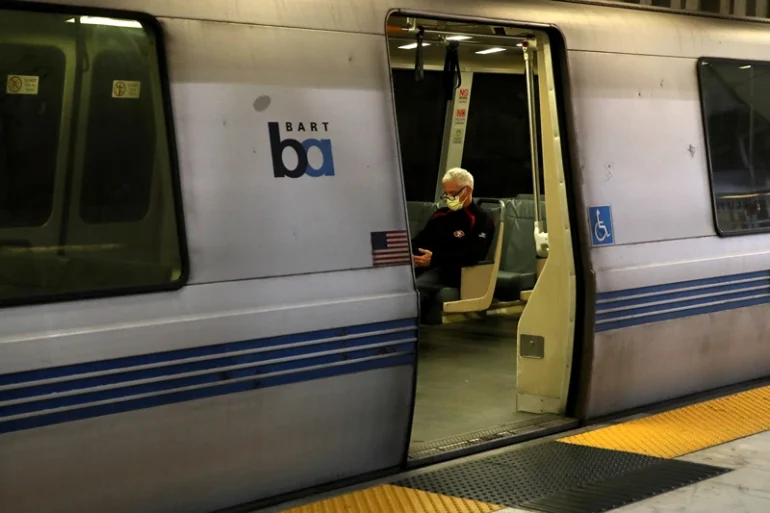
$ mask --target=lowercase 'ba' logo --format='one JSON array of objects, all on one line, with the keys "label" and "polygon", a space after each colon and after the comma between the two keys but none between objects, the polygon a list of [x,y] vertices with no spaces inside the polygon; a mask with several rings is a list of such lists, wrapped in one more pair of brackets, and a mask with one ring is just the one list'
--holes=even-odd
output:
[{"label": "lowercase 'ba' logo", "polygon": [[[334,167],[332,151],[332,145],[330,139],[309,138],[301,141],[291,138],[281,139],[279,122],[269,122],[268,125],[274,173],[275,178],[287,177],[292,178],[299,178],[305,175],[312,177],[334,176]],[[297,123],[296,128],[292,122],[284,123],[286,132],[303,132],[317,132],[321,131],[319,125],[323,127],[323,132],[328,132],[328,122],[317,122],[306,123]],[[297,163],[294,169],[287,168],[283,159],[283,153],[288,148],[292,149],[297,154]],[[311,166],[308,159],[309,150],[314,147],[322,154],[322,163],[317,169]]]}]

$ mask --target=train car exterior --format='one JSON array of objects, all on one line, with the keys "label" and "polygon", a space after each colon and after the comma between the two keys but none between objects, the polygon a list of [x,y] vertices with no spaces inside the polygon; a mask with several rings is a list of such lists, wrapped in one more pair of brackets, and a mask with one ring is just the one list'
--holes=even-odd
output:
[{"label": "train car exterior", "polygon": [[[40,168],[35,180],[47,180],[50,207],[19,209],[0,225],[1,260],[0,359],[0,502],[14,512],[80,511],[206,512],[404,464],[413,406],[418,305],[411,266],[374,266],[372,237],[406,231],[407,221],[386,39],[386,19],[395,12],[546,28],[564,38],[561,141],[566,155],[564,196],[569,201],[574,233],[568,236],[580,276],[571,296],[576,354],[569,362],[579,370],[568,387],[575,403],[566,413],[585,419],[770,374],[765,335],[770,327],[770,237],[759,223],[728,225],[712,179],[714,144],[704,126],[701,67],[712,61],[760,66],[770,44],[770,26],[763,23],[562,2],[335,0],[278,1],[66,0],[49,4],[27,1],[0,4],[0,68],[4,73],[7,120],[51,111],[61,122],[33,125],[26,136],[37,141],[18,155]],[[45,109],[10,111],[8,97],[26,92],[45,101]],[[134,172],[124,163],[153,170],[141,181],[144,194],[126,186],[121,174]],[[45,67],[16,71],[9,62],[31,54]],[[118,19],[136,35],[112,34],[99,18]],[[131,143],[113,151],[107,133],[124,131]],[[99,253],[58,253],[62,241]],[[41,76],[57,78],[58,88],[48,89]],[[287,148],[297,155],[290,165],[281,156]]]}]

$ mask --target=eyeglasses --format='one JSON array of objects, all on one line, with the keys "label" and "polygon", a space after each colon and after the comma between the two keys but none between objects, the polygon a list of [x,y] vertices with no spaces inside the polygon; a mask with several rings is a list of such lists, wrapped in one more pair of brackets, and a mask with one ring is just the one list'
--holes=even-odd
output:
[{"label": "eyeglasses", "polygon": [[440,198],[441,200],[446,201],[450,199],[457,198],[467,187],[468,186],[464,187],[463,187],[455,193],[451,194],[446,193],[441,195]]}]

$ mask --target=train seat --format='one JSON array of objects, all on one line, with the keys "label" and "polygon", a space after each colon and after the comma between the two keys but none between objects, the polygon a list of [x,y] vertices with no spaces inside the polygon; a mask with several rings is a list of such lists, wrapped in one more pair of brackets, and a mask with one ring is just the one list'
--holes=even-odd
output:
[{"label": "train seat", "polygon": [[[495,231],[485,260],[473,266],[466,267],[462,269],[460,290],[441,290],[436,297],[436,302],[443,302],[443,313],[459,313],[480,312],[488,309],[493,299],[501,258],[505,225],[503,213],[503,202],[499,200],[479,199],[478,204],[490,214],[495,224]],[[458,298],[453,300],[446,300],[450,298]]]},{"label": "train seat", "polygon": [[[496,199],[481,199],[476,202],[490,213],[495,224],[495,233],[485,260],[474,266],[467,267],[462,269],[461,285],[459,289],[447,287],[438,291],[434,299],[434,304],[445,313],[459,313],[478,312],[488,309],[493,299],[502,255],[503,241],[502,235],[505,231],[505,224],[503,216],[503,202]],[[407,211],[409,224],[410,236],[414,237],[427,223],[432,215],[439,207],[437,203],[407,201]]]},{"label": "train seat", "polygon": [[[496,298],[502,301],[512,301],[520,299],[522,291],[533,290],[537,277],[537,262],[534,238],[534,195],[520,195],[514,198],[504,200],[503,219],[505,221],[503,239],[503,250],[494,294]],[[541,200],[541,211],[545,213],[545,203]]]},{"label": "train seat", "polygon": [[410,238],[414,238],[426,224],[439,207],[437,203],[428,202],[407,201],[407,212],[409,227],[409,232]]}]

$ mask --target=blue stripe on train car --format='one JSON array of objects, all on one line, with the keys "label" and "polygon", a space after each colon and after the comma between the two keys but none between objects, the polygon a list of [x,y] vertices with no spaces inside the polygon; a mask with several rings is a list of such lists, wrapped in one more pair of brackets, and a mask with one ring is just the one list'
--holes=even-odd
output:
[{"label": "blue stripe on train car", "polygon": [[599,332],[639,325],[770,303],[770,270],[696,280],[603,293],[597,294],[595,332]]},{"label": "blue stripe on train car", "polygon": [[199,347],[0,375],[0,434],[66,422],[216,396],[388,367],[414,364],[416,351],[417,327],[415,319],[408,319]]}]

